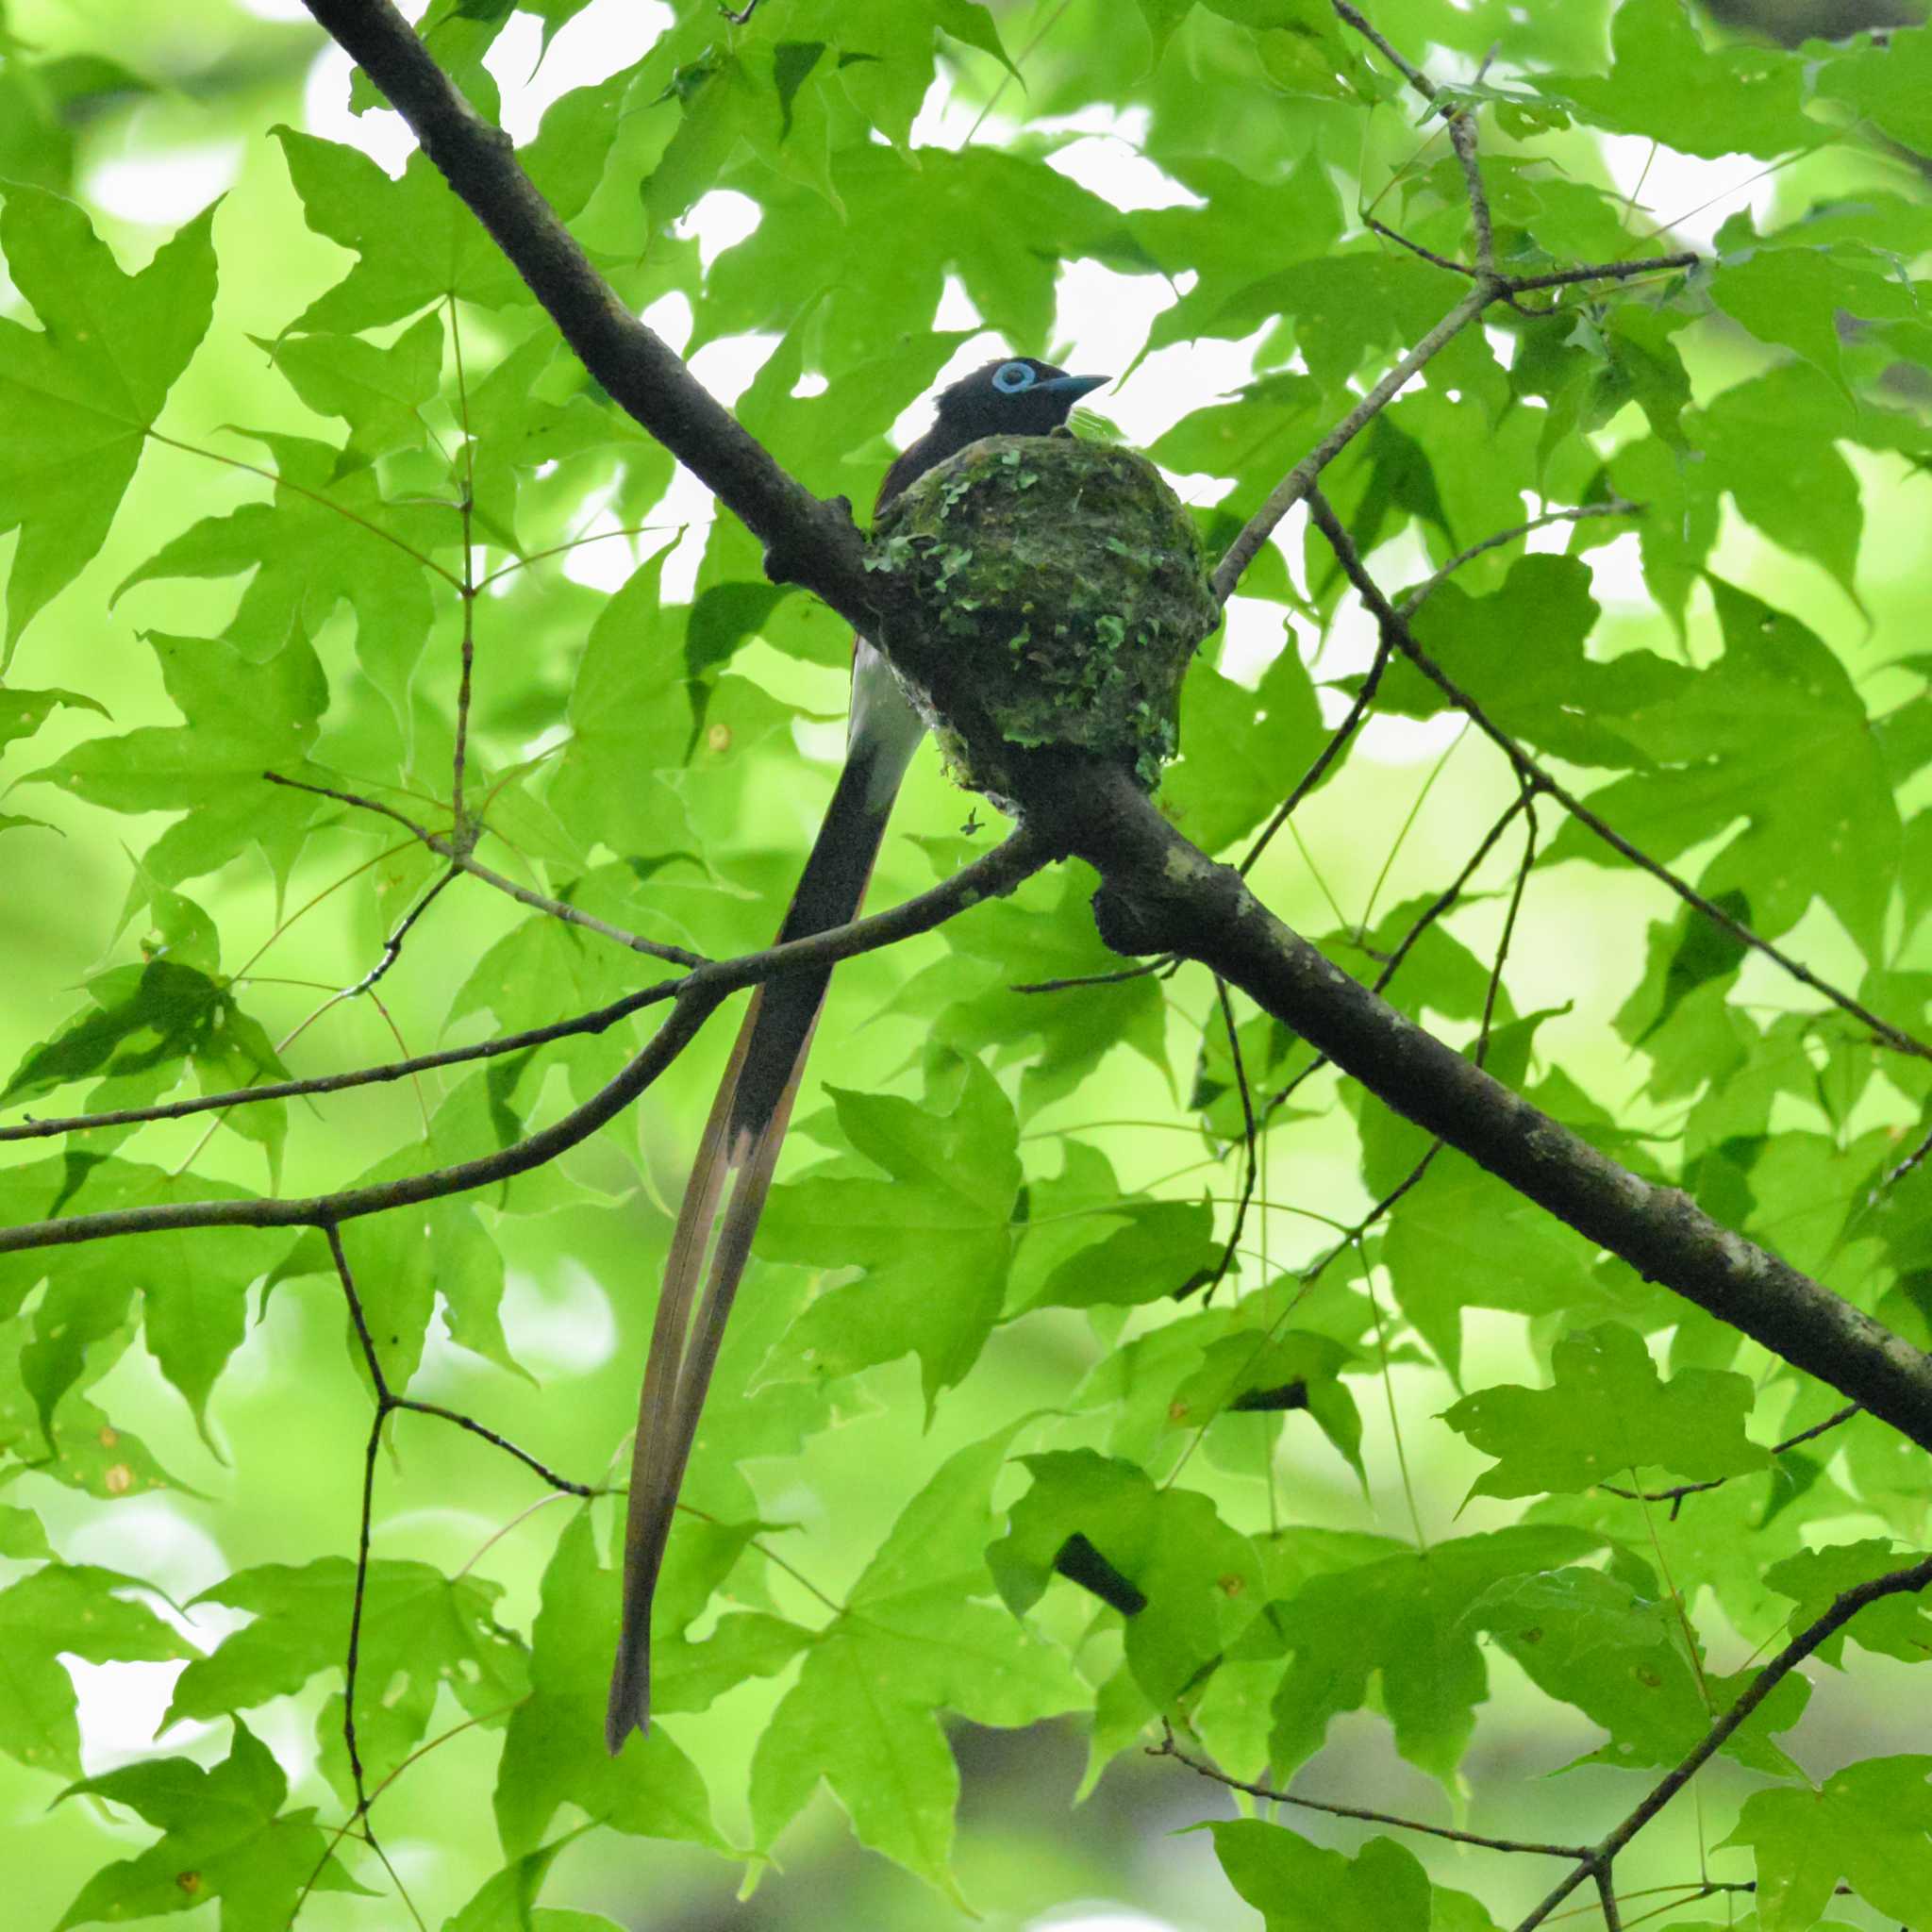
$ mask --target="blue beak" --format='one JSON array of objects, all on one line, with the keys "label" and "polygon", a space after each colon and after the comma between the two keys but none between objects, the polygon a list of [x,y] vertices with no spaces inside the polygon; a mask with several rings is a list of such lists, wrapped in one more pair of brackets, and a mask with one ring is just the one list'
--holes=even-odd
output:
[{"label": "blue beak", "polygon": [[1037,385],[1034,393],[1048,392],[1067,395],[1075,399],[1110,382],[1113,378],[1103,375],[1068,375],[1049,379]]}]

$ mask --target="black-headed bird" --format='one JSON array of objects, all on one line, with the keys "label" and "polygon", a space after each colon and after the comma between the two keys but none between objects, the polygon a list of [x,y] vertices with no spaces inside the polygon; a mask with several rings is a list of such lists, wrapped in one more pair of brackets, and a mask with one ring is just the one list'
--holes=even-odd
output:
[{"label": "black-headed bird", "polygon": [[[631,1729],[649,1729],[651,1607],[680,1487],[725,1325],[770,1185],[830,974],[827,970],[783,974],[756,990],[704,1131],[673,1236],[643,1380],[628,1498],[622,1625],[608,1707],[606,1742],[616,1755]],[[846,924],[858,915],[897,791],[925,727],[877,650],[862,635],[855,640],[846,762],[777,936],[781,943]],[[933,426],[893,461],[874,505],[881,509],[921,475],[977,441],[995,434],[1047,434],[1061,426],[1076,400],[1109,378],[1071,375],[1030,358],[991,362],[938,393]],[[692,1318],[701,1277],[705,1293]]]}]

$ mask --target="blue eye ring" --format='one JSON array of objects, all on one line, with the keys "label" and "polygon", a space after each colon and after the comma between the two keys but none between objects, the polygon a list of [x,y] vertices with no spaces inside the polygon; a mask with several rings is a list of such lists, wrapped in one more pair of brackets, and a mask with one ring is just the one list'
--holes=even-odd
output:
[{"label": "blue eye ring", "polygon": [[1013,360],[1001,365],[994,373],[991,379],[993,387],[1002,393],[1012,394],[1021,392],[1032,387],[1036,380],[1036,373],[1030,364],[1020,360]]}]

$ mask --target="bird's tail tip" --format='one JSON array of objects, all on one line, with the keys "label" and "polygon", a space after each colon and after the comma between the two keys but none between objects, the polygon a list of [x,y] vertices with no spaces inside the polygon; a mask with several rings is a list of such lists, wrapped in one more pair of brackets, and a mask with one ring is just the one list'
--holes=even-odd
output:
[{"label": "bird's tail tip", "polygon": [[650,1729],[650,1711],[648,1666],[635,1667],[621,1659],[613,1675],[606,1720],[605,1740],[609,1756],[619,1757],[632,1732],[648,1737]]}]

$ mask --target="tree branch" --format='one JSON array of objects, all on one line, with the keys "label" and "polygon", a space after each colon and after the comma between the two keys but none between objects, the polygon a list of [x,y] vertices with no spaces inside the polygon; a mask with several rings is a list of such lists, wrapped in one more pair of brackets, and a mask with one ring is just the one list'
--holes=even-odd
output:
[{"label": "tree branch", "polygon": [[[703,957],[681,948],[625,931],[575,907],[522,886],[475,858],[471,849],[485,827],[479,820],[470,819],[462,835],[447,837],[434,832],[386,803],[358,793],[295,778],[269,770],[260,774],[269,784],[315,795],[389,819],[450,863],[452,869],[463,871],[532,909],[598,934],[632,951],[689,968],[704,964]],[[368,985],[379,972],[361,984]]]},{"label": "tree branch", "polygon": [[[719,1004],[732,992],[782,972],[818,967],[927,931],[982,899],[1006,893],[1062,850],[1047,836],[1022,829],[951,878],[889,912],[733,960],[710,962],[684,976],[617,1003],[629,1010],[668,998],[673,1008],[657,1035],[605,1089],[549,1126],[494,1153],[436,1171],[304,1200],[265,1197],[149,1205],[60,1217],[0,1229],[0,1254],[122,1235],[212,1225],[266,1227],[325,1225],[484,1187],[541,1166],[589,1137],[643,1092],[683,1050]],[[198,1105],[234,1104],[234,1096],[212,1096]],[[536,1029],[558,1037],[579,1023],[561,1023],[557,1029]],[[402,1071],[384,1068],[369,1076],[402,1077]],[[619,1014],[608,1008],[594,1018],[607,1024]],[[481,1048],[457,1050],[468,1057],[481,1057]]]},{"label": "tree branch", "polygon": [[1920,1445],[1932,1448],[1932,1358],[1828,1290],[1713,1220],[1680,1190],[1649,1184],[1360,987],[1255,899],[1234,871],[1211,861],[1167,823],[1124,774],[1044,753],[1025,769],[1028,808],[1062,831],[1072,851],[1096,866],[1106,882],[1095,908],[1106,941],[1127,955],[1172,951],[1208,965],[1289,1025],[1391,1108],[1456,1148],[1591,1240],[1890,1422]]},{"label": "tree branch", "polygon": [[[1032,823],[1051,829],[1055,846],[1094,862],[1107,882],[1095,907],[1108,942],[1131,956],[1168,950],[1200,959],[1291,1024],[1381,1097],[1585,1234],[1926,1444],[1932,1444],[1932,1361],[1836,1295],[1710,1220],[1683,1192],[1644,1183],[1356,985],[1165,823],[1126,774],[1048,747],[1016,758],[1015,792]],[[555,213],[515,165],[508,138],[474,114],[386,0],[307,0],[311,11],[365,67],[541,299],[591,371],[613,396],[724,500],[766,544],[769,573],[803,583],[878,637],[895,593],[883,575],[867,582],[860,541],[845,508],[807,493],[695,382],[669,348],[621,307]],[[1689,264],[1674,257],[1509,282],[1483,276],[1437,325],[1279,486],[1215,573],[1224,597],[1287,508],[1311,489],[1318,470],[1421,365],[1493,299],[1521,288]],[[891,644],[965,737],[984,715],[955,664],[925,646],[914,619]],[[710,1008],[687,990],[651,1048],[592,1103],[605,1120],[650,1082]],[[558,1150],[561,1124],[505,1153],[441,1176],[433,1192],[482,1183],[507,1158],[530,1166]],[[15,1232],[17,1245],[124,1229],[122,1216],[108,1213]],[[357,1212],[430,1196],[391,1187],[346,1196]],[[258,1203],[208,1203],[195,1211],[246,1225]],[[323,1204],[265,1204],[296,1220],[324,1217]]]},{"label": "tree branch", "polygon": [[1932,1587],[1932,1557],[1921,1562],[1863,1583],[1840,1594],[1826,1612],[1799,1635],[1761,1670],[1734,1705],[1714,1723],[1703,1740],[1589,1856],[1520,1922],[1514,1932],[1534,1932],[1578,1886],[1608,1871],[1613,1860],[1753,1713],[1782,1679],[1865,1607],[1889,1595],[1916,1592]]},{"label": "tree branch", "polygon": [[1488,716],[1478,702],[1452,680],[1418,643],[1403,611],[1394,608],[1368,573],[1356,545],[1319,490],[1310,490],[1309,513],[1336,553],[1343,570],[1381,626],[1383,635],[1501,750],[1520,776],[1549,796],[1623,858],[1660,881],[1701,914],[1746,946],[1763,954],[1792,977],[1853,1016],[1896,1051],[1932,1059],[1932,1048],[1881,1018],[1861,1003],[1816,975],[1803,963],[1755,932],[1624,838],[1559,782]]}]

